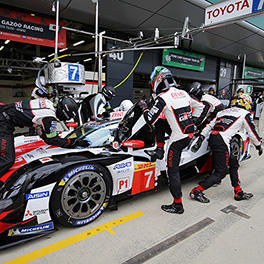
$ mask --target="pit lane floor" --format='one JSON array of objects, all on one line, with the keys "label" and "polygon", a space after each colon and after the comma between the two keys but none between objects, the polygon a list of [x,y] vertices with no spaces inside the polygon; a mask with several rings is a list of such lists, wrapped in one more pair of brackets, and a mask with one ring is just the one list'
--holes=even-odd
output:
[{"label": "pit lane floor", "polygon": [[[172,199],[167,188],[163,188],[159,192],[146,194],[120,203],[118,211],[107,211],[96,221],[86,226],[79,228],[65,228],[59,225],[57,231],[49,235],[0,252],[0,263],[65,263],[143,263],[179,263],[183,264],[191,263],[234,264],[263,263],[264,255],[264,229],[263,225],[264,219],[264,156],[258,157],[254,149],[252,147],[252,158],[241,163],[240,176],[243,190],[254,193],[254,197],[247,201],[236,202],[233,198],[233,191],[230,184],[229,175],[225,178],[220,186],[212,188],[205,193],[211,201],[209,204],[202,204],[190,199],[188,195],[193,186],[197,184],[198,178],[183,181],[183,199],[185,211],[183,215],[167,214],[160,209],[161,204],[170,203]],[[104,228],[106,223],[109,228]]]}]

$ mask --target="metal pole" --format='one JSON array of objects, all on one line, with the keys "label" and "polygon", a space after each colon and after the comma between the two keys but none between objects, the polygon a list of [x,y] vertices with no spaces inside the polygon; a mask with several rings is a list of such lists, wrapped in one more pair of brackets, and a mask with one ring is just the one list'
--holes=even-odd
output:
[{"label": "metal pole", "polygon": [[98,9],[99,5],[98,0],[96,1],[95,14],[95,55],[96,59],[98,56],[97,51],[98,53],[98,23],[99,25],[98,19],[99,21],[98,14]]},{"label": "metal pole", "polygon": [[58,56],[58,41],[59,25],[59,0],[56,0],[56,25],[55,40],[55,47],[54,58],[57,58]]},{"label": "metal pole", "polygon": [[[242,78],[244,78],[245,69],[246,63],[246,55],[244,52],[243,63],[243,67],[242,74]],[[244,83],[242,79],[242,85]]]},{"label": "metal pole", "polygon": [[105,34],[105,32],[101,32],[99,35],[99,46],[98,63],[98,87],[100,92],[102,88],[102,65],[103,67],[102,62],[102,53],[101,53],[103,49],[103,34]]}]

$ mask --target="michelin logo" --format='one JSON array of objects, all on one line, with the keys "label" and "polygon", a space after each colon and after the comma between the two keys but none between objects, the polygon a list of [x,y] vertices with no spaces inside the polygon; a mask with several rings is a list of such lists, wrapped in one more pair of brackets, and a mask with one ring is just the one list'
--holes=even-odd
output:
[{"label": "michelin logo", "polygon": [[65,175],[61,181],[60,181],[59,185],[61,186],[65,185],[66,182],[74,175],[81,171],[88,170],[96,170],[96,167],[91,165],[84,165],[86,166],[81,166],[74,169]]},{"label": "michelin logo", "polygon": [[8,236],[15,236],[19,235],[32,234],[41,232],[54,229],[54,227],[53,222],[49,222],[49,223],[38,225],[30,227],[20,228],[13,229],[9,231]]},{"label": "michelin logo", "polygon": [[44,191],[46,192],[42,192],[36,193],[26,194],[26,200],[39,199],[49,197],[49,191]]}]

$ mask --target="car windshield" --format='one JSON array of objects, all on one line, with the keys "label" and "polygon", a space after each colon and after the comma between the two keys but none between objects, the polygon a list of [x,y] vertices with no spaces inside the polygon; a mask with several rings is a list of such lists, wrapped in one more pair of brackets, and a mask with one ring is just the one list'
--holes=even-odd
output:
[{"label": "car windshield", "polygon": [[78,138],[86,140],[90,143],[89,147],[101,147],[110,145],[114,139],[114,135],[115,131],[116,130],[118,125],[118,121],[111,122],[107,123],[91,122],[89,122],[78,128],[68,135],[67,138]]}]

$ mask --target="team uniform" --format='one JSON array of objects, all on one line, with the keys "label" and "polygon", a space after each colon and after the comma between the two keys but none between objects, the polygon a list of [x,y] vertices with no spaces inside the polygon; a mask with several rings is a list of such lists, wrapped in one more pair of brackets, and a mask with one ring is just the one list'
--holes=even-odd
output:
[{"label": "team uniform", "polygon": [[21,101],[6,105],[0,108],[0,184],[1,182],[1,177],[13,164],[15,160],[14,137],[13,133],[16,127],[35,127],[37,132],[41,137],[47,144],[61,147],[65,148],[70,147],[76,147],[76,140],[72,139],[68,139],[60,138],[57,134],[56,128],[57,124],[56,112],[51,101],[46,98],[37,98],[37,99],[25,101]]},{"label": "team uniform", "polygon": [[203,102],[204,107],[202,112],[198,118],[197,119],[195,123],[198,129],[203,129],[206,125],[207,124],[216,117],[217,113],[223,110],[224,108],[224,106],[220,100],[213,96],[208,94],[204,94],[201,99],[202,104]]},{"label": "team uniform", "polygon": [[109,112],[112,111],[109,101],[111,100],[114,95],[115,97],[115,92],[113,88],[111,87],[103,87],[102,91],[97,94],[93,94],[88,96],[83,100],[81,108],[81,113],[82,123],[84,123],[90,120],[95,120],[99,118],[99,116],[109,116]]},{"label": "team uniform", "polygon": [[169,141],[169,148],[168,152],[167,163],[169,182],[170,191],[173,197],[175,202],[180,201],[182,196],[181,185],[179,170],[179,166],[181,154],[183,149],[189,145],[190,141],[194,134],[194,125],[192,120],[192,116],[191,103],[192,99],[190,97],[185,91],[172,87],[165,92],[158,95],[152,108],[144,111],[144,117],[147,123],[153,126],[159,118],[159,116],[162,112],[164,114],[172,132],[171,133]]},{"label": "team uniform", "polygon": [[[232,107],[219,112],[216,117],[205,127],[201,133],[201,141],[210,134],[209,141],[209,145],[212,151],[214,172],[208,177],[199,183],[200,185],[192,190],[190,194],[191,198],[195,199],[201,202],[209,202],[209,199],[203,196],[203,191],[209,188],[223,179],[228,171],[228,164],[231,170],[229,170],[232,186],[234,187],[235,195],[234,199],[238,200],[249,199],[254,195],[245,193],[241,190],[238,174],[239,163],[236,158],[232,156],[230,158],[230,142],[232,138],[240,129],[244,127],[258,150],[260,156],[262,153],[261,144],[261,140],[256,130],[249,111],[240,107]],[[200,144],[198,139],[196,148],[198,149]]]}]

